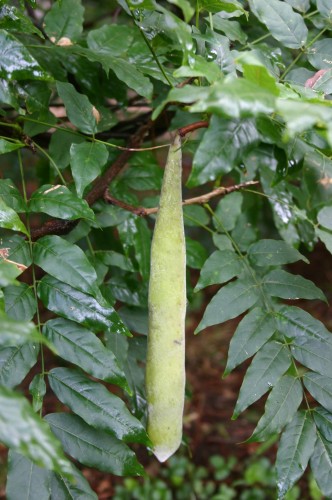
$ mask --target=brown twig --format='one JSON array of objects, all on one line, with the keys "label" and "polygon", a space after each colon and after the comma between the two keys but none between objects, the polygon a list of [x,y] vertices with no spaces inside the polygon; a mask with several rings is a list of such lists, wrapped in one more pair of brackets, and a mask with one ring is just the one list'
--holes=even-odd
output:
[{"label": "brown twig", "polygon": [[[211,199],[218,196],[223,196],[231,193],[238,190],[246,188],[249,186],[258,185],[260,181],[248,181],[239,184],[227,187],[221,187],[217,188],[210,192],[200,196],[187,199],[183,201],[183,206],[195,204],[205,204]],[[158,212],[158,207],[149,208],[141,207],[135,207],[115,198],[106,189],[104,196],[104,200],[108,203],[119,207],[136,215],[144,217]]]},{"label": "brown twig", "polygon": [[183,137],[187,134],[201,128],[206,128],[209,126],[209,122],[207,121],[199,121],[185,126],[178,129],[178,132],[181,137]]}]

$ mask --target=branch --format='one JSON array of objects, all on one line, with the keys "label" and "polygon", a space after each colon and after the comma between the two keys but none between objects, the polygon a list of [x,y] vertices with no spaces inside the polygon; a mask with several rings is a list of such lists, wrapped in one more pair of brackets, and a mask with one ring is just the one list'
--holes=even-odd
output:
[{"label": "branch", "polygon": [[[248,181],[239,184],[227,187],[221,187],[217,188],[210,192],[200,196],[188,199],[183,201],[183,206],[195,204],[205,204],[211,199],[218,196],[223,196],[247,187],[249,186],[258,185],[260,181]],[[108,203],[119,207],[136,215],[144,217],[158,212],[159,207],[148,208],[142,207],[135,207],[115,198],[106,189],[104,196],[104,200]]]},{"label": "branch", "polygon": [[178,130],[180,137],[183,137],[187,134],[201,128],[206,128],[209,126],[209,122],[207,121],[200,121],[196,122],[180,128]]}]

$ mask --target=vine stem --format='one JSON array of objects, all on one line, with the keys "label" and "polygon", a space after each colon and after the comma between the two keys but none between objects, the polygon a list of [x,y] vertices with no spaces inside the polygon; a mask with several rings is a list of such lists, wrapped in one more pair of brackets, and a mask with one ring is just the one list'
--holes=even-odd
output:
[{"label": "vine stem", "polygon": [[[41,323],[38,302],[37,287],[37,283],[35,271],[35,267],[33,259],[33,244],[31,236],[29,213],[27,213],[27,219],[26,223],[28,231],[28,240],[30,255],[32,262],[31,268],[32,272],[32,285],[36,306],[37,329],[41,335]],[[27,195],[23,164],[21,152],[22,151],[18,150],[18,159],[20,171],[22,185],[23,197],[26,204],[28,202]],[[40,344],[41,364],[41,373],[44,378],[45,375],[45,367],[44,352],[42,343]],[[39,411],[41,416],[43,408],[42,405]]]}]

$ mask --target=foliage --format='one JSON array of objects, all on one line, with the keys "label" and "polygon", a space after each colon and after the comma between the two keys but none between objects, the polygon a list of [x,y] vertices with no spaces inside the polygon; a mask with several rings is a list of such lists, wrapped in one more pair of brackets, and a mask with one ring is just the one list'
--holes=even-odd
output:
[{"label": "foliage", "polygon": [[[281,433],[276,463],[276,481],[279,498],[284,498],[309,465],[323,495],[332,496],[332,337],[326,326],[293,302],[299,299],[326,301],[323,292],[311,281],[285,267],[297,261],[308,262],[309,253],[319,240],[332,252],[331,193],[332,179],[331,36],[332,22],[329,0],[174,0],[159,2],[152,0],[84,1],[78,0],[9,2],[0,0],[0,150],[3,172],[0,181],[0,325],[0,439],[9,449],[7,498],[97,498],[87,482],[68,456],[85,465],[117,475],[141,475],[144,471],[131,447],[150,446],[145,430],[144,368],[151,229],[162,175],[155,146],[165,151],[170,131],[180,129],[187,163],[192,160],[192,168],[185,183],[184,198],[196,197],[185,207],[189,303],[209,285],[221,285],[206,308],[196,331],[242,316],[231,342],[224,376],[253,357],[242,384],[233,419],[266,394],[265,411],[248,441],[264,441]],[[45,416],[45,398],[52,392],[59,402]],[[192,270],[201,270],[195,289],[190,288]],[[21,394],[29,383],[30,396]]]}]

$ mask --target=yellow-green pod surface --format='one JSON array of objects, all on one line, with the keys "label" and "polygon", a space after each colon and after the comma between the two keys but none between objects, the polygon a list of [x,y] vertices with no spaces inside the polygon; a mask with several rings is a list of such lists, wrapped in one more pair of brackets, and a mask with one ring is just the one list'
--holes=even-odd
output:
[{"label": "yellow-green pod surface", "polygon": [[147,431],[153,446],[153,452],[160,462],[167,460],[181,445],[185,382],[185,322],[186,300],[186,261],[182,203],[181,179],[182,167],[181,140],[177,135],[170,148],[164,174],[158,213],[154,230],[151,252],[151,264],[149,288],[149,325],[146,376],[146,388],[148,408],[148,422]]}]

